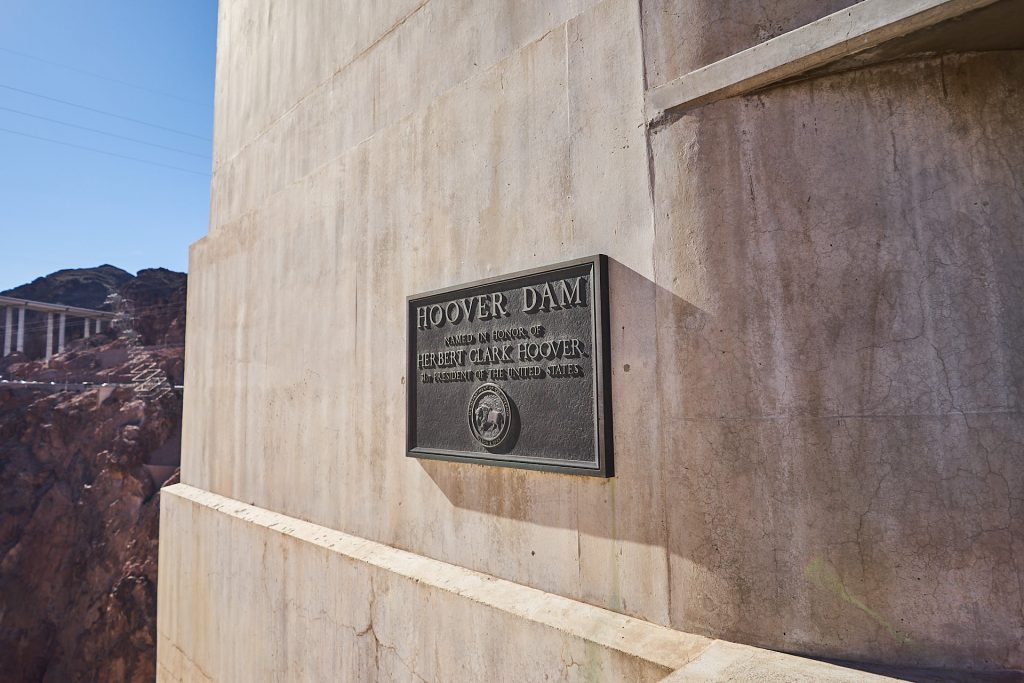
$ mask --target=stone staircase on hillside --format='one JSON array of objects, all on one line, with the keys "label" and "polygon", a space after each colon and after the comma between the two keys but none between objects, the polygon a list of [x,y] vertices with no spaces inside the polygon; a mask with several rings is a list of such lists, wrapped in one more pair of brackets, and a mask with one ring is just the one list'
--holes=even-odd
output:
[{"label": "stone staircase on hillside", "polygon": [[140,341],[140,336],[133,326],[133,318],[124,299],[115,294],[108,298],[108,302],[113,304],[117,312],[113,323],[120,331],[120,336],[127,343],[130,381],[134,386],[134,391],[137,397],[147,400],[158,400],[173,391],[173,387],[168,381],[165,373]]},{"label": "stone staircase on hillside", "polygon": [[138,343],[138,333],[133,330],[127,330],[123,336],[129,344],[129,372],[136,396],[148,400],[158,400],[174,389],[167,380],[166,375],[145,348]]}]

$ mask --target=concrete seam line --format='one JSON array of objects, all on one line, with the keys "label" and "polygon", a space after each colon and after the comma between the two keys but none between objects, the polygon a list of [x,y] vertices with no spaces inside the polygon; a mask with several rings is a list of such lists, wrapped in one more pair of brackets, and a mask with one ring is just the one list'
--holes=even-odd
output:
[{"label": "concrete seam line", "polygon": [[698,656],[715,640],[683,632],[469,569],[399,549],[245,503],[185,484],[176,484],[162,489],[163,496],[173,496],[311,544],[326,550],[505,612],[672,670],[679,669]]},{"label": "concrete seam line", "polygon": [[652,89],[647,92],[647,118],[651,121],[668,111],[680,111],[761,88],[900,37],[995,3],[1000,0],[863,0],[856,4],[691,72]]}]

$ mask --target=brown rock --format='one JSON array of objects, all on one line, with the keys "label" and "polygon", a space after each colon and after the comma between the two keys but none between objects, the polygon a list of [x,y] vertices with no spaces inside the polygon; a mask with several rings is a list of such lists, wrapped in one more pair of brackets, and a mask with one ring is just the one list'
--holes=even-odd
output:
[{"label": "brown rock", "polygon": [[[176,392],[155,401],[140,400],[129,386],[75,391],[0,388],[0,682],[153,681],[155,674],[156,573],[160,482],[178,464],[182,401]],[[100,337],[77,341],[48,364],[12,356],[0,364],[3,376],[36,381],[127,381],[128,359],[123,340]],[[184,282],[179,294],[149,290],[148,296],[165,308],[150,308],[148,335],[160,347],[149,350],[174,384],[182,381],[183,347],[166,341],[177,337],[167,331],[184,322]]]}]

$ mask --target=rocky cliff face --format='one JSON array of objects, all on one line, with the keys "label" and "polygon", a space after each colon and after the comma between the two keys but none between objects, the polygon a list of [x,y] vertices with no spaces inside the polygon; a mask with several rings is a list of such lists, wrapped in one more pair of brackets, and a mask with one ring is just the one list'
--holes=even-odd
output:
[{"label": "rocky cliff face", "polygon": [[134,317],[134,329],[139,332],[143,344],[148,346],[155,345],[166,345],[179,346],[184,344],[186,281],[186,274],[159,268],[140,270],[136,277],[126,283],[118,290],[127,302],[130,311]]},{"label": "rocky cliff face", "polygon": [[[142,400],[129,385],[131,378],[129,352],[125,341],[112,333],[70,341],[67,351],[46,363],[16,353],[0,362],[0,377],[59,383],[55,388],[0,387],[0,681],[153,681],[155,671],[156,566],[160,487],[169,476],[174,481],[180,446],[181,394],[173,391],[156,400]],[[185,275],[159,269],[124,278],[104,267],[94,271],[63,271],[54,275],[60,282],[37,281],[11,295],[92,307],[114,287],[126,300],[145,351],[174,384],[180,384],[183,374]],[[60,390],[65,382],[107,382],[109,386],[70,391]],[[65,287],[70,280],[82,283],[92,294],[76,298]]]}]

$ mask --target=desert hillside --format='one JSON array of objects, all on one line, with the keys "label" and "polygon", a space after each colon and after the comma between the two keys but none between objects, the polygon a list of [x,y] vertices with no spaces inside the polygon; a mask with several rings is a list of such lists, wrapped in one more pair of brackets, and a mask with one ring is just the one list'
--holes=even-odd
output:
[{"label": "desert hillside", "polygon": [[[179,460],[184,346],[185,274],[159,269],[142,270],[135,276],[109,265],[96,268],[61,271],[1,294],[19,298],[120,312],[120,323],[88,338],[69,325],[67,349],[46,362],[41,357],[45,342],[41,313],[26,321],[26,349],[0,361],[0,421],[0,682],[153,681],[155,670],[156,568],[160,486],[175,479]],[[158,381],[158,391],[137,391],[142,371]]]}]

